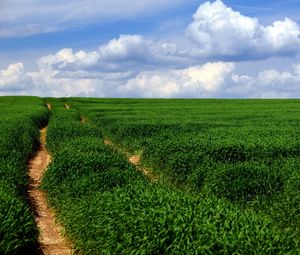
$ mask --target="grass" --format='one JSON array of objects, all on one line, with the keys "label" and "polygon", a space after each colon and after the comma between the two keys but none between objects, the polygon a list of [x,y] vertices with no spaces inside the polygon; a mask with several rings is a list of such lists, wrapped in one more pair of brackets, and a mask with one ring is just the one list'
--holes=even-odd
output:
[{"label": "grass", "polygon": [[[48,146],[55,157],[44,179],[44,187],[47,191],[49,199],[58,211],[60,220],[64,223],[68,236],[74,241],[76,248],[87,254],[296,254],[300,252],[299,241],[299,139],[299,100],[140,100],[118,99],[74,99],[51,99],[54,108],[48,131]],[[151,183],[128,162],[126,158],[109,146],[103,144],[103,137],[109,137],[115,143],[133,152],[140,151],[143,164],[162,174],[168,181],[172,180],[172,186],[167,182]],[[62,107],[65,102],[72,106],[69,110]],[[84,116],[87,121],[80,124],[80,116]]]},{"label": "grass", "polygon": [[[92,99],[72,98],[62,99],[27,97],[0,97],[1,116],[0,127],[0,254],[36,254],[38,250],[38,232],[27,198],[27,163],[29,158],[38,148],[39,128],[48,123],[49,113],[44,104],[51,101],[52,109],[47,138],[47,146],[53,156],[53,160],[43,180],[43,187],[47,192],[49,201],[55,208],[68,236],[73,242],[77,250],[84,254],[300,254],[300,190],[299,129],[300,123],[299,100],[165,100],[123,99]],[[114,148],[102,142],[106,136],[120,147],[141,156],[143,166],[151,169],[161,178],[159,182],[152,183],[129,163],[127,158]],[[71,109],[63,108],[66,102]],[[81,123],[82,116],[86,122]]]},{"label": "grass", "polygon": [[38,250],[38,241],[37,243],[38,231],[27,198],[27,187],[28,183],[27,170],[27,162],[29,158],[37,149],[39,142],[39,134],[38,129],[46,123],[48,118],[48,113],[41,99],[33,97],[0,97],[0,107],[1,111],[0,126],[0,254],[35,254]]}]

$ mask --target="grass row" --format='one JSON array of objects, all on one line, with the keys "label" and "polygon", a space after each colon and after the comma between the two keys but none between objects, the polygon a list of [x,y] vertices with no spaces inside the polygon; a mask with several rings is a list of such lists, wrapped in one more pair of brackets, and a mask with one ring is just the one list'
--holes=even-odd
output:
[{"label": "grass row", "polygon": [[[47,145],[54,156],[54,160],[46,173],[43,186],[47,191],[49,200],[55,207],[68,235],[74,242],[76,248],[86,254],[297,254],[299,250],[299,240],[292,228],[282,228],[272,217],[248,208],[241,208],[238,204],[232,203],[222,196],[216,194],[223,194],[222,185],[217,186],[217,192],[212,192],[208,189],[203,189],[201,193],[191,194],[159,184],[150,184],[145,177],[134,169],[123,156],[119,154],[111,147],[103,144],[103,136],[99,130],[106,127],[96,126],[97,120],[93,120],[93,116],[89,115],[91,122],[79,123],[80,115],[75,108],[63,109],[61,100],[52,100],[53,113],[48,130]],[[221,174],[216,183],[224,179]],[[87,106],[81,113],[89,110]],[[99,110],[96,114],[104,114]],[[104,101],[98,100],[100,105]]]},{"label": "grass row", "polygon": [[28,183],[27,170],[27,163],[30,156],[37,150],[39,143],[39,133],[38,129],[47,123],[48,113],[41,99],[32,97],[0,97],[0,106],[1,110],[0,117],[0,254],[35,254],[38,250],[38,241],[37,243],[38,231],[34,219],[27,200],[27,187]]}]

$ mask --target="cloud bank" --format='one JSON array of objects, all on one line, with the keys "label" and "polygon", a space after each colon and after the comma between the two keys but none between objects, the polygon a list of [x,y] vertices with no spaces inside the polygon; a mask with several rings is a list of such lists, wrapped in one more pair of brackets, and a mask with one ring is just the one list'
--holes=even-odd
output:
[{"label": "cloud bank", "polygon": [[212,62],[202,65],[179,69],[170,69],[166,71],[157,70],[140,72],[137,76],[130,78],[123,73],[107,74],[108,73],[98,74],[100,77],[79,78],[61,77],[56,75],[60,72],[47,67],[45,68],[41,67],[37,72],[25,72],[22,62],[10,65],[7,69],[0,70],[0,91],[4,94],[17,92],[19,94],[30,94],[42,96],[80,96],[119,97],[178,98],[182,97],[187,98],[234,98],[238,97],[243,98],[300,98],[300,92],[299,86],[300,82],[300,63],[294,66],[293,71],[280,72],[273,69],[260,71],[256,76],[241,75],[234,72],[236,64],[223,62]]},{"label": "cloud bank", "polygon": [[143,97],[210,97],[216,95],[226,83],[230,82],[232,72],[234,69],[234,64],[230,63],[216,62],[218,63],[208,63],[201,66],[195,66],[183,69],[176,70],[172,70],[165,72],[156,71],[152,72],[142,72],[135,78],[130,80],[124,85],[119,87],[120,95],[138,97],[142,96]]}]

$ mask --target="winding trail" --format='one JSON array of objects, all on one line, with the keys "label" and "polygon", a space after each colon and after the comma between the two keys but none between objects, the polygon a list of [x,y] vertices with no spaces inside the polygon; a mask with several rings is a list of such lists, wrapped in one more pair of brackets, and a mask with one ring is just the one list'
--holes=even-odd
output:
[{"label": "winding trail", "polygon": [[62,226],[56,223],[55,218],[55,213],[48,205],[46,196],[45,192],[40,189],[40,185],[45,171],[51,160],[51,157],[47,150],[45,146],[46,142],[46,135],[47,127],[40,130],[40,146],[38,151],[30,161],[28,166],[29,170],[29,175],[30,181],[28,193],[29,193],[29,199],[35,216],[35,220],[40,231],[39,241],[41,249],[41,253],[45,255],[67,255],[72,254],[71,246],[70,242],[65,239],[62,235]]},{"label": "winding trail", "polygon": [[144,174],[150,181],[151,182],[156,182],[159,180],[159,176],[153,174],[153,173],[150,168],[145,168],[145,167],[141,165],[141,159],[140,155],[134,154],[129,153],[129,152],[122,148],[118,145],[114,144],[110,139],[106,138],[104,140],[104,144],[114,147],[118,152],[126,156],[129,162],[136,167],[136,169]]}]

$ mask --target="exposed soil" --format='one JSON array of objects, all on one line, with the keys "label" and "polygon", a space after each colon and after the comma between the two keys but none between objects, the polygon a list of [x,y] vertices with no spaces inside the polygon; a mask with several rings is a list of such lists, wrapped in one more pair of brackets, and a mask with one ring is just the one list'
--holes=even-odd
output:
[{"label": "exposed soil", "polygon": [[[31,205],[34,211],[35,216],[35,220],[40,231],[39,241],[41,249],[41,253],[45,255],[67,255],[72,254],[71,246],[70,242],[65,239],[62,235],[62,226],[55,222],[55,212],[49,206],[47,202],[46,195],[40,188],[41,181],[45,171],[51,160],[51,158],[45,147],[46,139],[46,134],[47,128],[43,128],[40,132],[40,147],[38,151],[34,156],[29,162],[29,176],[30,180],[29,191],[29,197]],[[49,110],[48,103],[47,105]]]},{"label": "exposed soil", "polygon": [[64,104],[64,108],[67,109],[71,108],[70,107],[68,104]]},{"label": "exposed soil", "polygon": [[140,171],[146,176],[148,177],[151,182],[155,182],[158,181],[158,176],[154,175],[151,170],[151,169],[143,167],[140,163],[140,161],[141,157],[138,155],[131,155],[128,159],[131,164],[132,164]]},{"label": "exposed soil", "polygon": [[159,177],[153,174],[151,170],[151,169],[143,167],[140,162],[141,160],[141,159],[140,155],[135,154],[131,154],[127,151],[122,148],[118,145],[114,144],[111,140],[106,137],[105,139],[104,137],[104,144],[111,146],[115,148],[121,153],[125,155],[130,163],[136,167],[136,169],[143,173],[151,182],[157,182],[159,178]]},{"label": "exposed soil", "polygon": [[140,161],[140,156],[138,155],[133,155],[129,157],[129,162],[133,164],[134,165],[138,165]]},{"label": "exposed soil", "polygon": [[107,138],[104,138],[104,144],[109,145],[113,145],[112,141]]},{"label": "exposed soil", "polygon": [[49,111],[53,110],[52,109],[52,107],[50,103],[47,103],[46,105]]}]

